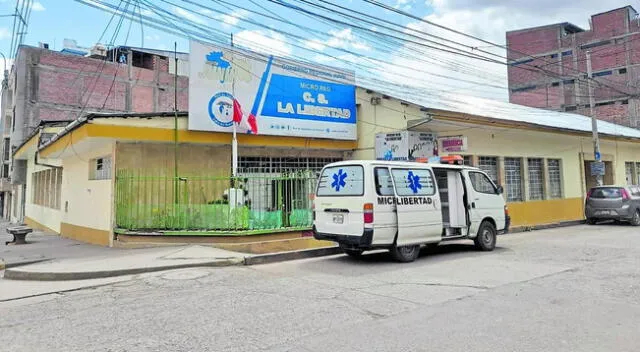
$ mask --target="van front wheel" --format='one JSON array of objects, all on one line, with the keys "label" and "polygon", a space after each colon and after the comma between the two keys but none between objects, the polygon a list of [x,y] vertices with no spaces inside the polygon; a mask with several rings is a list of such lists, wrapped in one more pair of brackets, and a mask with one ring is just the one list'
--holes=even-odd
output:
[{"label": "van front wheel", "polygon": [[481,223],[478,234],[474,241],[476,248],[482,251],[492,251],[495,247],[497,239],[497,231],[494,225],[487,221]]},{"label": "van front wheel", "polygon": [[419,256],[420,250],[420,246],[418,245],[399,246],[393,245],[395,246],[389,250],[394,260],[405,263],[414,261]]}]

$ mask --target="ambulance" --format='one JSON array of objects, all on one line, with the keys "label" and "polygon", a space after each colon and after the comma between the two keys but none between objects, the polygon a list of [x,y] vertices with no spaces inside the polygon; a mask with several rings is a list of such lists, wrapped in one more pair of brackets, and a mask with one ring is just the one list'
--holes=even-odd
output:
[{"label": "ambulance", "polygon": [[440,242],[466,239],[473,240],[478,250],[491,252],[496,246],[497,234],[508,232],[510,220],[501,185],[497,186],[486,173],[477,168],[462,165],[460,156],[442,157],[440,163],[363,160],[346,161],[329,164],[321,171],[314,199],[314,211],[313,232],[316,239],[337,242],[347,255],[357,257],[365,251],[382,249],[389,250],[393,258],[400,262],[412,262],[418,257],[422,246],[437,246]]}]

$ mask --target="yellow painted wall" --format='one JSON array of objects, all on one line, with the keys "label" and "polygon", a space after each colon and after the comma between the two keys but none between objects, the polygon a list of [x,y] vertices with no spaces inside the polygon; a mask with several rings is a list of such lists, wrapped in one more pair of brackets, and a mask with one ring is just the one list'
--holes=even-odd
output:
[{"label": "yellow painted wall", "polygon": [[[25,216],[25,223],[38,229],[43,231],[47,231],[51,230],[56,233],[60,233],[60,223],[62,216],[61,210],[33,204],[33,194],[34,188],[32,176],[34,172],[50,169],[49,167],[35,164],[35,155],[33,152],[29,157],[27,161],[26,193]],[[54,160],[42,159],[38,162],[52,165],[61,166],[60,160]]]},{"label": "yellow painted wall", "polygon": [[[432,111],[434,120],[420,126],[420,130],[437,132],[439,136],[450,136],[463,135],[468,137],[468,151],[463,154],[500,157],[500,165],[505,157],[523,157],[523,169],[526,163],[526,158],[554,158],[562,160],[563,198],[543,201],[530,201],[510,204],[513,227],[530,226],[583,219],[583,206],[585,194],[585,184],[583,158],[587,160],[592,159],[593,149],[590,135],[558,133],[514,127],[509,128],[488,124],[478,124],[470,125],[461,123],[461,116],[454,113],[444,113]],[[402,103],[398,100],[381,98],[380,104],[374,105],[370,103],[372,97],[381,95],[372,95],[359,88],[358,93],[359,108],[358,113],[358,148],[354,154],[353,159],[373,159],[375,155],[375,134],[381,132],[390,132],[403,130],[426,116],[418,107]],[[625,184],[625,161],[640,162],[640,143],[606,139],[601,139],[601,152],[603,160],[612,161],[615,184]],[[528,175],[524,172],[523,184],[527,183]],[[501,183],[504,183],[504,175],[500,175]],[[455,116],[459,121],[452,121]]]},{"label": "yellow painted wall", "polygon": [[90,159],[109,156],[113,155],[114,144],[101,144],[87,153],[75,154],[63,160],[62,202],[61,235],[91,243],[106,245],[110,244],[112,227],[113,178],[105,180],[90,180]]}]

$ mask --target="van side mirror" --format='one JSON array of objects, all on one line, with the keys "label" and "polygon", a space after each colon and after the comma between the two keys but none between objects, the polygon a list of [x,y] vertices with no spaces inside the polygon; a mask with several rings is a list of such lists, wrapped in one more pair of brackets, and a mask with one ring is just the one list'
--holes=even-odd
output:
[{"label": "van side mirror", "polygon": [[500,185],[498,185],[497,188],[497,194],[503,194],[504,190],[504,188]]}]

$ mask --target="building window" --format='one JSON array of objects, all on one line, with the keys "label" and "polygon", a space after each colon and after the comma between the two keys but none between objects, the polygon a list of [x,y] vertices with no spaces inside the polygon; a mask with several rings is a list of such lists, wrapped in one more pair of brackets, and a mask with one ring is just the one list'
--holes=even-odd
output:
[{"label": "building window", "polygon": [[567,80],[563,80],[563,82],[565,85],[574,84],[575,82],[575,80],[573,79],[569,79]]},{"label": "building window", "polygon": [[577,107],[575,106],[566,106],[564,110],[568,112],[569,111],[576,111],[577,109]]},{"label": "building window", "polygon": [[560,82],[553,82],[552,85],[552,87],[558,87],[560,84]]},{"label": "building window", "polygon": [[110,156],[108,157],[104,157],[93,159],[90,162],[91,171],[90,174],[90,180],[101,180],[110,179],[111,177],[112,164],[112,160]]},{"label": "building window", "polygon": [[514,202],[523,201],[522,182],[522,165],[520,158],[505,158],[504,161],[505,175],[506,197],[508,202]]},{"label": "building window", "polygon": [[627,105],[629,102],[629,100],[627,99],[623,100],[621,102],[622,105]]},{"label": "building window", "polygon": [[610,105],[614,105],[615,103],[615,101],[608,101],[610,102],[606,102],[596,103],[595,105],[596,107]]},{"label": "building window", "polygon": [[634,169],[634,163],[632,162],[625,162],[625,168],[626,184],[629,185],[633,185],[634,183],[634,172],[633,167]]},{"label": "building window", "polygon": [[2,178],[9,178],[9,164],[4,164],[2,170]]},{"label": "building window", "polygon": [[554,59],[552,58],[557,58],[558,56],[558,54],[552,54],[551,53],[550,58]]},{"label": "building window", "polygon": [[609,70],[608,71],[604,71],[595,73],[592,74],[593,77],[597,77],[611,75],[613,71]]},{"label": "building window", "polygon": [[484,171],[491,179],[495,184],[498,184],[498,158],[496,157],[480,156],[478,159],[478,168]]},{"label": "building window", "polygon": [[284,172],[306,170],[310,170],[318,175],[324,166],[330,163],[341,161],[344,159],[340,158],[326,158],[304,157],[240,157],[238,164],[238,172],[246,174],[257,173],[263,173],[280,174]]},{"label": "building window", "polygon": [[636,180],[635,178],[636,184],[640,184],[640,162],[636,162],[635,167],[636,165],[635,173],[636,171]]},{"label": "building window", "polygon": [[562,56],[568,56],[572,55],[572,50],[570,50],[562,52]]},{"label": "building window", "polygon": [[61,200],[62,170],[61,168],[57,168],[53,169],[48,169],[32,173],[32,202],[33,204],[55,209],[60,209]]},{"label": "building window", "polygon": [[529,188],[529,200],[544,200],[544,180],[543,159],[539,158],[529,158],[528,161]]},{"label": "building window", "polygon": [[5,161],[9,161],[10,159],[10,140],[9,138],[5,138],[4,140],[3,159]]},{"label": "building window", "polygon": [[529,59],[527,59],[519,61],[513,62],[509,65],[514,66],[515,66],[532,62],[535,60],[532,58]]},{"label": "building window", "polygon": [[604,45],[611,44],[611,40],[606,40],[604,41],[603,41],[587,44],[580,46],[581,49],[587,49]]},{"label": "building window", "polygon": [[550,198],[562,198],[562,192],[561,169],[561,163],[560,159],[548,159],[547,162],[548,175],[549,185],[549,194]]},{"label": "building window", "polygon": [[466,155],[464,156],[463,157],[463,165],[469,166],[473,166],[473,159],[471,155]]},{"label": "building window", "polygon": [[621,74],[625,74],[627,73],[627,69],[626,68],[622,68],[618,70],[618,73]]},{"label": "building window", "polygon": [[534,84],[533,86],[529,86],[525,87],[517,88],[510,90],[514,93],[517,92],[521,92],[533,90],[537,87]]}]

